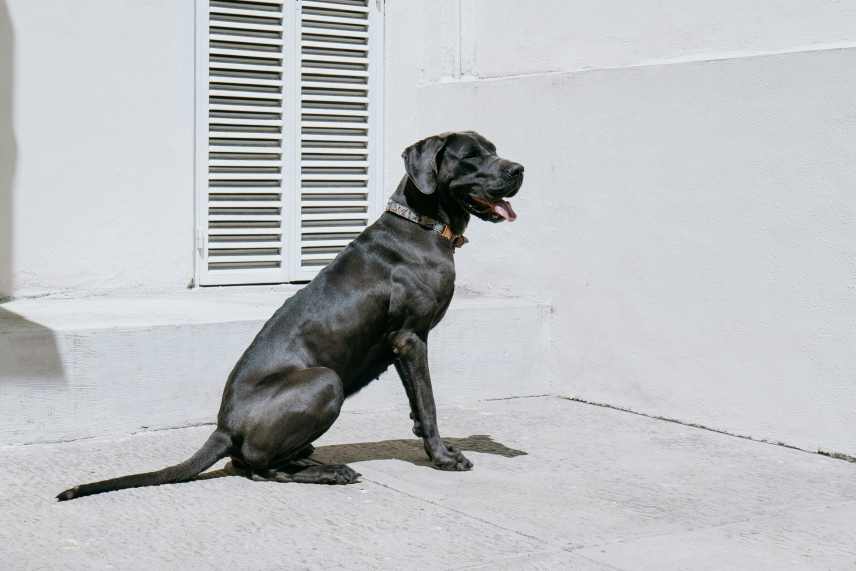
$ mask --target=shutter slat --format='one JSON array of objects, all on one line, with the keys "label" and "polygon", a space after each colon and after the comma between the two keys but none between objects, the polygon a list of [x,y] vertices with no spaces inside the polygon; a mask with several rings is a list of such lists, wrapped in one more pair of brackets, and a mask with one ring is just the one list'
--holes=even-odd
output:
[{"label": "shutter slat", "polygon": [[217,97],[245,98],[271,100],[269,101],[281,102],[282,95],[266,92],[239,90],[213,89],[209,89],[209,96]]},{"label": "shutter slat", "polygon": [[368,168],[368,161],[353,161],[347,160],[343,161],[329,160],[304,160],[301,161],[301,166],[318,167],[340,167],[363,168]]},{"label": "shutter slat", "polygon": [[217,16],[223,15],[228,16],[245,16],[270,19],[281,19],[282,15],[277,11],[257,10],[242,8],[233,8],[217,6],[210,6],[209,11],[212,23],[218,21]]},{"label": "shutter slat", "polygon": [[364,130],[366,124],[364,121],[358,122],[348,122],[324,121],[302,120],[300,125],[303,127],[313,127],[328,128],[357,129]]},{"label": "shutter slat", "polygon": [[232,256],[228,255],[211,255],[210,260],[212,262],[218,262],[222,263],[233,262],[265,262],[263,261],[278,262],[281,258],[281,254],[274,254],[272,255],[236,255]]},{"label": "shutter slat", "polygon": [[335,10],[345,12],[354,12],[362,15],[367,14],[369,10],[368,7],[348,4],[341,4],[337,2],[328,2],[313,0],[304,0],[302,4],[304,9],[311,8],[331,10]]},{"label": "shutter slat", "polygon": [[329,208],[350,207],[368,207],[368,201],[364,200],[343,200],[321,201],[316,201],[304,201],[301,203],[303,208],[312,207],[324,208],[329,207]]},{"label": "shutter slat", "polygon": [[[315,145],[303,144],[302,149],[303,153],[318,154],[347,155],[367,155],[367,149],[355,148],[341,148],[319,145]],[[302,159],[306,161],[310,159]]]},{"label": "shutter slat", "polygon": [[281,90],[283,83],[281,80],[275,79],[250,78],[238,77],[224,74],[222,75],[217,73],[216,70],[212,70],[210,76],[211,81],[213,82],[236,85],[241,85],[258,86],[279,88]]},{"label": "shutter slat", "polygon": [[334,24],[343,24],[355,26],[361,26],[365,27],[366,25],[365,21],[353,18],[315,14],[304,14],[302,19],[303,25],[311,26],[313,22],[329,23]]},{"label": "shutter slat", "polygon": [[302,234],[353,234],[362,232],[365,228],[365,224],[354,224],[356,225],[330,226],[302,226],[301,231]]},{"label": "shutter slat", "polygon": [[252,35],[230,34],[219,32],[221,33],[213,33],[209,35],[209,41],[216,41],[240,43],[263,45],[278,46],[283,46],[283,39],[260,37]]},{"label": "shutter slat", "polygon": [[312,74],[336,76],[355,77],[359,77],[368,78],[369,75],[367,71],[345,69],[318,67],[305,67],[301,69],[303,74]]},{"label": "shutter slat", "polygon": [[319,260],[332,261],[336,256],[336,254],[330,253],[301,253],[301,259],[305,261],[312,260]]},{"label": "shutter slat", "polygon": [[312,94],[304,94],[300,97],[302,102],[313,102],[320,103],[324,102],[339,103],[357,103],[368,104],[368,97],[360,96],[324,95]]},{"label": "shutter slat", "polygon": [[[351,61],[362,59],[367,61],[367,45],[363,44],[357,44],[345,42],[339,42],[308,40],[301,40],[301,46],[305,48],[321,48],[335,50],[339,50],[347,52],[353,52],[353,58]],[[351,57],[351,53],[340,54],[345,57]]]},{"label": "shutter slat", "polygon": [[282,218],[280,215],[267,215],[251,214],[247,215],[231,214],[209,214],[208,217],[210,222],[245,222],[249,221],[256,222],[280,222]]},{"label": "shutter slat", "polygon": [[309,181],[364,181],[368,179],[368,174],[302,174],[301,178],[304,182]]},{"label": "shutter slat", "polygon": [[368,188],[364,186],[350,187],[344,187],[340,186],[338,187],[303,187],[301,191],[303,194],[310,195],[308,194],[321,196],[327,194],[358,193],[366,193]]},{"label": "shutter slat", "polygon": [[328,107],[304,107],[303,111],[305,115],[325,115],[347,117],[360,117],[367,118],[369,114],[368,110],[358,110],[340,109]]},{"label": "shutter slat", "polygon": [[264,201],[244,201],[240,200],[236,201],[221,201],[217,200],[208,202],[208,208],[278,208],[282,207],[283,203],[282,201],[277,199],[278,200]]},{"label": "shutter slat", "polygon": [[302,29],[303,34],[307,34],[337,37],[345,37],[363,39],[368,39],[368,32],[355,30],[332,29],[323,27],[312,26],[310,21],[305,19],[303,28]]},{"label": "shutter slat", "polygon": [[209,180],[215,181],[226,180],[255,180],[264,181],[266,180],[279,182],[281,179],[280,175],[272,173],[209,173]]},{"label": "shutter slat", "polygon": [[231,104],[215,103],[213,104],[209,104],[209,110],[213,111],[236,112],[245,112],[258,113],[277,114],[281,113],[281,106],[265,105],[249,105]]},{"label": "shutter slat", "polygon": [[209,159],[209,166],[232,167],[279,167],[283,165],[283,161],[280,159],[262,160],[241,159]]},{"label": "shutter slat", "polygon": [[281,68],[281,53],[274,51],[266,51],[246,49],[237,48],[215,47],[211,47],[209,50],[212,55],[219,55],[236,57],[253,58],[265,60],[270,60],[271,64],[262,64],[262,62],[257,62],[256,65],[263,65],[277,68]]},{"label": "shutter slat", "polygon": [[356,223],[365,223],[365,213],[334,213],[330,212],[326,213],[308,213],[304,212],[301,216],[304,221],[317,221],[350,220],[354,221]]},{"label": "shutter slat", "polygon": [[[349,57],[332,55],[322,54],[306,54],[303,59],[312,62],[319,62],[336,63],[352,65],[359,65],[359,62],[355,62],[353,57]],[[368,64],[366,60],[365,64]]]},{"label": "shutter slat", "polygon": [[[250,1],[254,4],[267,4],[276,5],[280,7],[281,7],[286,0],[248,0]],[[237,0],[240,1],[242,0]]]},{"label": "shutter slat", "polygon": [[282,149],[278,146],[235,146],[209,145],[209,152],[230,153],[241,153],[264,154],[279,154]]},{"label": "shutter slat", "polygon": [[280,244],[279,240],[266,242],[260,241],[239,241],[217,242],[211,243],[210,248],[223,250],[244,249],[267,249],[278,248]]},{"label": "shutter slat", "polygon": [[[208,132],[211,139],[261,139],[278,140],[283,136],[278,132],[254,131],[230,131],[224,130],[222,131],[212,130]],[[214,121],[223,124],[221,119],[215,119]],[[260,125],[252,125],[256,127]],[[277,122],[281,124],[281,121]]]},{"label": "shutter slat", "polygon": [[340,239],[338,240],[301,240],[301,247],[344,247],[352,241],[349,239]]},{"label": "shutter slat", "polygon": [[236,186],[214,187],[209,187],[209,196],[215,196],[223,194],[229,195],[232,194],[276,194],[280,193],[280,187],[278,186]]},{"label": "shutter slat", "polygon": [[342,95],[346,97],[363,97],[364,95],[353,93],[356,92],[363,92],[367,91],[367,87],[365,84],[332,82],[312,81],[302,81],[302,86],[305,88],[309,88],[326,89],[343,92]]},{"label": "shutter slat", "polygon": [[368,136],[364,134],[338,134],[334,135],[324,134],[317,134],[305,133],[300,137],[304,143],[329,142],[343,141],[354,142],[368,142]]},{"label": "shutter slat", "polygon": [[221,236],[246,235],[281,235],[281,228],[253,228],[231,227],[226,227],[224,228],[209,228],[208,231],[209,235]]},{"label": "shutter slat", "polygon": [[256,64],[243,62],[223,61],[212,61],[210,64],[210,73],[215,74],[219,70],[227,70],[247,72],[281,73],[282,69],[282,66]]},{"label": "shutter slat", "polygon": [[283,26],[275,24],[247,23],[239,22],[231,20],[219,20],[213,24],[218,27],[231,29],[252,31],[253,32],[283,32]]}]

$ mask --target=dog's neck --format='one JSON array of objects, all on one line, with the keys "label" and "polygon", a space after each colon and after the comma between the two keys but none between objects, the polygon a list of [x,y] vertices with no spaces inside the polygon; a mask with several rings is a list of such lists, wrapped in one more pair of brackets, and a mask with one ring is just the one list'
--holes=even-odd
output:
[{"label": "dog's neck", "polygon": [[448,226],[457,235],[463,235],[467,227],[471,215],[452,199],[448,195],[445,189],[438,188],[436,192],[430,195],[422,193],[405,174],[390,199],[406,206],[419,215],[430,217]]}]

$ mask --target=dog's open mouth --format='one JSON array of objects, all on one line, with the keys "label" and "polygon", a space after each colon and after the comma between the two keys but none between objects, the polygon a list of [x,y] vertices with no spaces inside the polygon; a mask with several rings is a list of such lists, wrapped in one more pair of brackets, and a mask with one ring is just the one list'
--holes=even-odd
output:
[{"label": "dog's open mouth", "polygon": [[501,220],[512,222],[516,220],[517,216],[510,203],[504,200],[491,201],[473,196],[468,196],[467,204],[474,213],[493,222],[497,222]]}]

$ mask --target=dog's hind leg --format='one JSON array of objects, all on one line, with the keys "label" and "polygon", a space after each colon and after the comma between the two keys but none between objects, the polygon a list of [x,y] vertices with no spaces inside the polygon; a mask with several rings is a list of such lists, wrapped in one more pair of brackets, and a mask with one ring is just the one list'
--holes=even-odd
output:
[{"label": "dog's hind leg", "polygon": [[252,473],[251,478],[256,481],[273,481],[287,483],[342,485],[358,482],[360,474],[345,464],[319,464],[306,466],[298,464],[284,466],[274,469]]},{"label": "dog's hind leg", "polygon": [[339,415],[344,399],[344,391],[338,375],[329,368],[309,368],[284,373],[280,376],[267,378],[264,383],[266,390],[258,391],[253,402],[243,410],[241,421],[243,441],[239,454],[234,456],[232,465],[235,471],[254,480],[303,483],[344,484],[355,482],[360,475],[345,465],[319,465],[307,459],[315,449],[310,444],[329,429]]},{"label": "dog's hind leg", "polygon": [[316,450],[312,444],[309,444],[296,453],[292,458],[294,460],[309,459],[314,452]]}]

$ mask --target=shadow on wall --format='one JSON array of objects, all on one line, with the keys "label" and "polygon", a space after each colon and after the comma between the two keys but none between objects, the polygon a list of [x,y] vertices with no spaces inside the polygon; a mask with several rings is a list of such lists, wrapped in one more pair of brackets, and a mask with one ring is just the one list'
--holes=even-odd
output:
[{"label": "shadow on wall", "polygon": [[44,326],[29,320],[14,312],[7,310],[0,303],[0,404],[4,401],[4,396],[14,396],[6,391],[14,386],[25,387],[29,390],[37,387],[56,388],[67,384],[56,338],[52,330]]},{"label": "shadow on wall", "polygon": [[17,146],[13,126],[14,36],[11,18],[6,0],[0,0],[0,391],[16,385],[31,388],[35,386],[55,387],[65,385],[65,377],[55,335],[50,329],[31,321],[7,309],[1,304],[4,298],[11,297],[14,293],[12,240],[13,236],[13,189],[17,159]]},{"label": "shadow on wall", "polygon": [[17,157],[17,147],[13,127],[12,108],[14,72],[13,65],[14,36],[11,19],[6,1],[0,0],[0,301],[13,295],[12,230],[13,187]]}]

